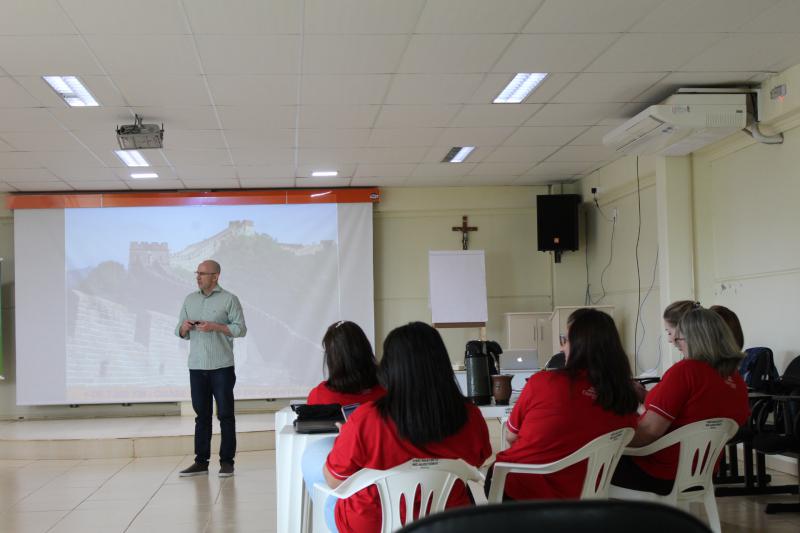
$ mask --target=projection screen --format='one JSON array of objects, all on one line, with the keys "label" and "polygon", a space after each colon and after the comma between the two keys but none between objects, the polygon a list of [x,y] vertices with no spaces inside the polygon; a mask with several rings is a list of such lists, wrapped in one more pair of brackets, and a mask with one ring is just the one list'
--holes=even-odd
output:
[{"label": "projection screen", "polygon": [[173,334],[184,297],[197,288],[194,273],[201,260],[213,258],[223,265],[219,285],[240,297],[248,328],[246,337],[235,340],[236,398],[302,397],[323,378],[321,339],[328,325],[343,318],[358,322],[374,344],[372,245],[372,205],[367,203],[322,204],[36,209],[16,209],[14,222],[15,260],[17,403],[23,405],[157,402],[189,400],[187,360],[189,343]]}]

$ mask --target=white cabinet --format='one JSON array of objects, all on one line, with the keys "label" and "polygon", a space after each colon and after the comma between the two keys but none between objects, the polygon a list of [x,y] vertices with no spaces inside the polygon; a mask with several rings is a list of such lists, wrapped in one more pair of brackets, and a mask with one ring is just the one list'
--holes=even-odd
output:
[{"label": "white cabinet", "polygon": [[538,355],[539,367],[542,368],[553,354],[551,350],[551,335],[550,312],[514,312],[505,314],[506,343],[502,346],[504,352],[523,351],[536,351]]}]

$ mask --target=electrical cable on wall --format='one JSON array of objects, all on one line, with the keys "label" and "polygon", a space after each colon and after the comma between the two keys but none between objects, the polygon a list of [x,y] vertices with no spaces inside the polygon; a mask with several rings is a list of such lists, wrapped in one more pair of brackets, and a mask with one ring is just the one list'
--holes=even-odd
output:
[{"label": "electrical cable on wall", "polygon": [[639,158],[637,154],[635,162],[636,167],[637,203],[637,235],[635,247],[635,259],[637,279],[637,311],[634,332],[634,364],[635,362],[634,374],[637,370],[636,367],[638,363],[639,351],[638,332],[641,315],[642,300],[641,293],[641,277],[639,259],[639,248],[641,232],[641,191],[639,171]]},{"label": "electrical cable on wall", "polygon": [[[654,286],[657,272],[657,268],[659,257],[659,249],[657,245],[655,260],[653,268],[653,273],[651,282],[647,291],[639,306],[638,314],[641,316],[640,321],[642,328],[642,335],[637,348],[635,350],[635,359],[634,361],[635,367],[639,367],[643,366],[639,363],[638,356],[642,344],[644,343],[646,331],[644,316],[642,313],[642,309]],[[658,339],[659,347],[659,354],[655,365],[649,369],[643,369],[641,373],[650,373],[659,367],[661,358],[660,334]]]},{"label": "electrical cable on wall", "polygon": [[587,287],[585,300],[590,305],[595,305],[600,303],[605,297],[607,293],[604,284],[604,278],[607,271],[613,261],[614,241],[616,223],[617,217],[615,215],[610,218],[607,217],[600,206],[595,193],[594,193],[594,203],[602,218],[612,223],[609,258],[608,262],[601,272],[600,278],[600,282],[602,293],[600,297],[596,300],[592,300],[589,281],[588,254],[588,249],[587,247],[586,260],[587,282]]}]

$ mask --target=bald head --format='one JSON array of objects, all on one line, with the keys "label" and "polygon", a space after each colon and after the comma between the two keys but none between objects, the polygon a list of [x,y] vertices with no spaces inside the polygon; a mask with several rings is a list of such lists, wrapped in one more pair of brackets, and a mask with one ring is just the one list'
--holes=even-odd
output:
[{"label": "bald head", "polygon": [[201,263],[202,268],[208,269],[206,271],[215,273],[220,275],[221,271],[221,267],[219,263],[213,260],[206,260]]}]

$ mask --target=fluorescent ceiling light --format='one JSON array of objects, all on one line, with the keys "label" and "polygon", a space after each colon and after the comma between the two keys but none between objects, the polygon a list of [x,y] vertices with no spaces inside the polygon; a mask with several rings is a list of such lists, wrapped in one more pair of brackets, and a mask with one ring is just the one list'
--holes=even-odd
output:
[{"label": "fluorescent ceiling light", "polygon": [[501,92],[494,100],[493,103],[519,103],[525,100],[530,93],[549,75],[546,73],[518,73]]},{"label": "fluorescent ceiling light", "polygon": [[43,76],[43,78],[62,98],[69,106],[78,107],[99,106],[99,104],[77,77],[73,76]]},{"label": "fluorescent ceiling light", "polygon": [[150,179],[157,178],[159,177],[157,173],[133,173],[129,176],[134,179]]},{"label": "fluorescent ceiling light", "polygon": [[313,171],[312,173],[312,177],[334,177],[338,176],[338,171]]},{"label": "fluorescent ceiling light", "polygon": [[442,162],[460,163],[464,161],[475,148],[474,146],[468,146],[464,147],[453,147],[446,155]]},{"label": "fluorescent ceiling light", "polygon": [[132,167],[146,167],[150,166],[143,156],[136,150],[115,150],[116,155],[120,158],[125,165]]}]

